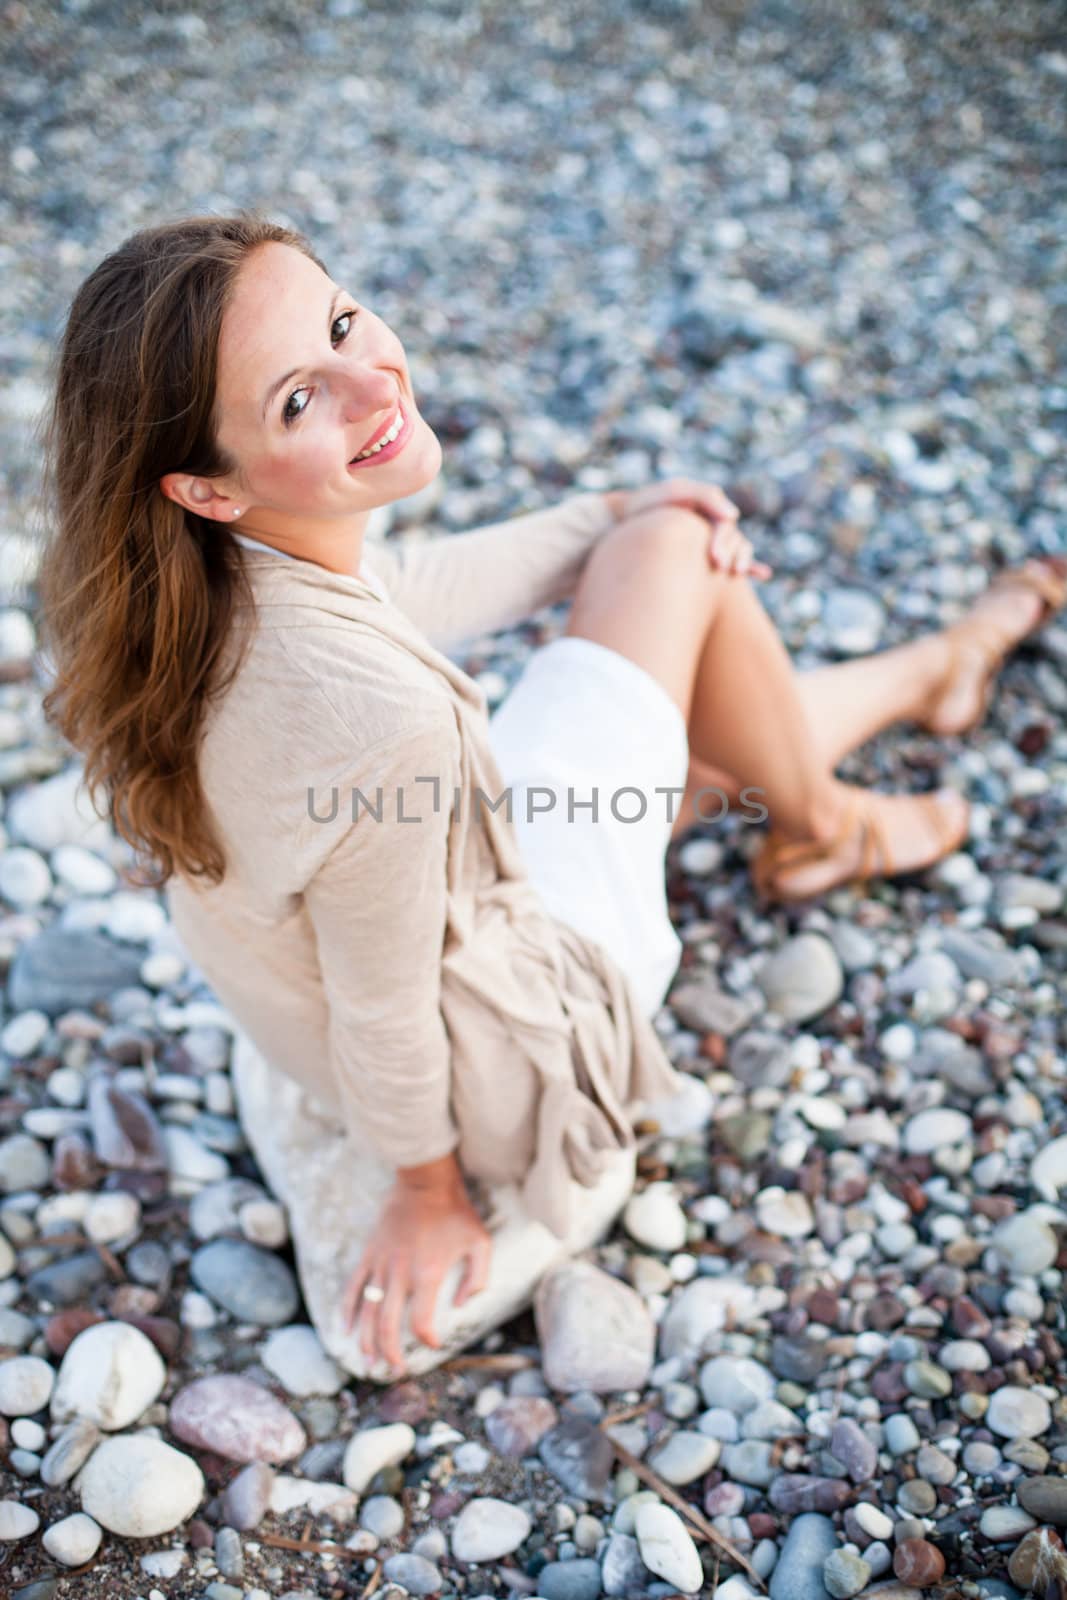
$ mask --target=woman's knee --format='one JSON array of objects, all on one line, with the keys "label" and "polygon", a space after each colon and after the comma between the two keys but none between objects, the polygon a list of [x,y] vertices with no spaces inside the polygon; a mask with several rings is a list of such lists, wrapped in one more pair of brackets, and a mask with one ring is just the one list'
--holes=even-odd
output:
[{"label": "woman's knee", "polygon": [[627,563],[647,564],[661,570],[666,563],[673,567],[686,567],[698,560],[707,568],[706,552],[711,530],[710,523],[696,512],[682,506],[667,505],[639,512],[621,520],[607,532],[597,547],[625,553]]}]

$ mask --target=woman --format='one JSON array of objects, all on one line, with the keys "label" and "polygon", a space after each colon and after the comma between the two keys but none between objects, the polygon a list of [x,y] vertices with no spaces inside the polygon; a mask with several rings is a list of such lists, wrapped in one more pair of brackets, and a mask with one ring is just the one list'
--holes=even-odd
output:
[{"label": "woman", "polygon": [[[872,658],[797,676],[751,584],[770,573],[738,530],[736,510],[717,487],[678,479],[629,492],[575,495],[557,507],[448,539],[363,549],[369,513],[427,485],[441,468],[441,445],[418,411],[401,342],[291,231],[250,213],[189,218],[137,233],[97,267],[77,293],[61,347],[48,443],[57,519],[41,573],[42,604],[57,673],[45,707],[86,759],[86,783],[105,786],[115,827],[149,859],[191,957],[269,1061],[310,1087],[396,1168],[396,1183],[350,1281],[346,1313],[359,1316],[363,1350],[400,1364],[400,1327],[410,1297],[415,1334],[434,1344],[433,1300],[448,1271],[465,1262],[461,1300],[484,1286],[490,1242],[464,1180],[519,1181],[531,1214],[562,1235],[574,1185],[594,1183],[604,1152],[632,1144],[631,1109],[680,1087],[650,1023],[678,963],[662,878],[666,842],[694,823],[693,799],[711,784],[765,808],[773,825],[753,870],[766,897],[799,898],[866,875],[922,869],[957,847],[967,834],[967,804],[957,793],[882,797],[843,784],[833,774],[844,754],[899,717],[951,734],[976,722],[1001,656],[1065,598],[1063,564],[1034,562],[995,586],[956,627]],[[490,723],[483,691],[443,652],[569,597],[567,630],[536,655]]]}]

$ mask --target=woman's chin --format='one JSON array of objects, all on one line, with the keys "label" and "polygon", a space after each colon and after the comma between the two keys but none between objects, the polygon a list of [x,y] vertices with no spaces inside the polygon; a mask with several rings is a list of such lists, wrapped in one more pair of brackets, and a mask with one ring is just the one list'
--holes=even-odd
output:
[{"label": "woman's chin", "polygon": [[402,492],[404,496],[421,491],[439,475],[443,462],[443,451],[439,439],[427,425],[423,424],[420,430],[420,437],[412,440],[412,445],[416,447],[418,455],[411,458],[410,469],[406,476],[408,486]]}]

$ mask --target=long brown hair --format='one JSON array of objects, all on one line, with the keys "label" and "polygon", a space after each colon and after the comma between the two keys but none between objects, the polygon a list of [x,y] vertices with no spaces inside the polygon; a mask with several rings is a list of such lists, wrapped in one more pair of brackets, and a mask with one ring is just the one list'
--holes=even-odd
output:
[{"label": "long brown hair", "polygon": [[252,249],[269,241],[292,245],[323,266],[303,235],[247,209],[230,216],[196,215],[138,231],[99,263],[75,294],[58,351],[52,403],[44,419],[46,537],[37,579],[43,638],[55,678],[43,701],[45,715],[84,756],[84,780],[90,792],[102,785],[114,829],[145,858],[140,884],[159,889],[177,870],[220,883],[226,863],[206,809],[197,768],[197,747],[206,702],[229,686],[244,653],[222,677],[220,664],[234,628],[237,603],[252,604],[230,529],[190,512],[163,494],[158,481],[168,471],[210,477],[234,472],[236,464],[217,446],[216,387],[219,334],[239,269]]}]

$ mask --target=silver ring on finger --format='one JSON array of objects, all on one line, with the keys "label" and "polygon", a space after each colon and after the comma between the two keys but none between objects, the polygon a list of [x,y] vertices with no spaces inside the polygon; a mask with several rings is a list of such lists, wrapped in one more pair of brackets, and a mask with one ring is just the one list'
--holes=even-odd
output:
[{"label": "silver ring on finger", "polygon": [[369,1284],[362,1289],[361,1299],[376,1303],[382,1302],[385,1298],[385,1290],[378,1285]]}]

